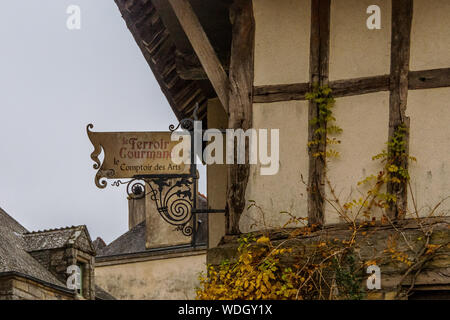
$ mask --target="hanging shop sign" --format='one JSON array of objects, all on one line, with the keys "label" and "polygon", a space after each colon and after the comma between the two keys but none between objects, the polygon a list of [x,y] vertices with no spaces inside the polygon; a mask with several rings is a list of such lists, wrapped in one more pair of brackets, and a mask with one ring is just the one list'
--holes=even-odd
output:
[{"label": "hanging shop sign", "polygon": [[[96,185],[100,188],[106,187],[106,182],[100,180],[103,178],[111,179],[132,178],[142,176],[182,175],[191,173],[191,165],[182,163],[176,165],[172,160],[172,154],[173,148],[180,142],[171,140],[171,132],[92,132],[93,125],[89,124],[87,127],[87,133],[90,140],[94,147],[91,157],[95,163],[94,168],[98,170],[95,180]],[[99,157],[103,150],[104,158],[102,163]]]}]

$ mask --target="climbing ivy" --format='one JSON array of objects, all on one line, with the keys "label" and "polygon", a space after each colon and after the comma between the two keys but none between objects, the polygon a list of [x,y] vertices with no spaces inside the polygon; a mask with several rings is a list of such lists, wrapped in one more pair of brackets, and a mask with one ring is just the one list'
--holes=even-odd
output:
[{"label": "climbing ivy", "polygon": [[[266,233],[257,237],[251,234],[243,235],[239,238],[238,254],[235,263],[225,259],[219,266],[208,266],[207,272],[200,275],[200,286],[197,290],[197,299],[363,299],[366,295],[362,286],[365,267],[384,262],[378,259],[387,259],[402,264],[406,270],[398,286],[396,297],[401,298],[408,295],[412,288],[401,294],[401,282],[414,269],[416,278],[425,264],[437,251],[446,245],[430,244],[431,231],[427,230],[419,240],[425,239],[422,250],[416,251],[411,248],[412,256],[397,248],[396,238],[389,237],[386,248],[380,252],[381,256],[365,261],[358,260],[356,252],[360,245],[357,240],[358,233],[360,241],[368,235],[367,228],[375,226],[375,207],[382,211],[381,224],[390,224],[403,238],[408,247],[412,247],[405,235],[395,227],[384,212],[391,204],[397,201],[396,196],[383,191],[383,186],[388,183],[399,184],[406,184],[410,179],[406,163],[417,159],[408,156],[406,137],[408,130],[406,126],[399,125],[387,143],[387,148],[371,158],[375,161],[380,161],[382,168],[378,174],[365,177],[358,185],[370,185],[366,195],[346,202],[342,205],[325,171],[325,175],[331,199],[326,199],[336,212],[349,225],[349,239],[319,240],[309,244],[312,254],[305,251],[300,257],[292,255],[295,244],[288,244],[289,239],[308,236],[317,230],[317,226],[307,224],[306,218],[299,218],[288,212],[283,212],[291,217],[286,225],[299,223],[305,226],[288,232],[287,240],[280,244],[275,245]],[[332,110],[335,103],[330,87],[314,85],[312,91],[306,95],[306,99],[317,105],[318,111],[317,116],[310,121],[310,126],[314,129],[312,138],[308,143],[308,148],[313,151],[312,155],[323,159],[336,158],[341,154],[330,146],[342,143],[335,137],[344,131],[337,125]],[[262,212],[264,221],[264,212],[253,200],[247,209],[256,208]],[[417,220],[423,232],[420,220]],[[330,276],[333,280],[329,283]],[[269,229],[264,225],[265,230]]]},{"label": "climbing ivy", "polygon": [[321,157],[330,158],[340,156],[339,152],[334,149],[330,148],[327,149],[326,146],[335,145],[342,143],[336,137],[330,138],[331,135],[339,135],[343,130],[336,123],[336,119],[333,114],[332,110],[335,104],[335,100],[332,95],[332,89],[327,86],[320,86],[317,83],[313,86],[313,90],[305,95],[306,99],[316,104],[318,109],[317,116],[310,120],[309,125],[314,128],[312,139],[308,143],[308,148],[314,148],[314,150],[326,150],[325,153],[322,151],[313,152],[312,157]]}]

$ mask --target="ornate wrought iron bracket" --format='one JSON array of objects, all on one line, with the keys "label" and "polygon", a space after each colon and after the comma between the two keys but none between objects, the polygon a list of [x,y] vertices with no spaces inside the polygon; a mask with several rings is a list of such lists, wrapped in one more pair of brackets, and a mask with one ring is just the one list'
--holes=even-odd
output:
[{"label": "ornate wrought iron bracket", "polygon": [[194,192],[197,177],[173,177],[168,175],[167,177],[147,178],[141,177],[133,179],[127,182],[123,182],[119,180],[113,182],[113,186],[119,186],[123,184],[127,184],[127,193],[130,198],[142,198],[145,196],[149,196],[151,200],[155,202],[159,214],[166,222],[176,227],[175,230],[181,231],[186,236],[191,236],[193,233],[193,228],[190,222],[192,221],[193,211],[196,201]]},{"label": "ornate wrought iron bracket", "polygon": [[207,213],[224,213],[226,210],[214,209],[201,209],[197,208],[197,182],[198,178],[195,160],[194,139],[194,122],[197,118],[198,103],[193,114],[193,119],[183,119],[176,125],[169,125],[170,132],[174,132],[180,128],[189,132],[191,139],[191,157],[189,174],[142,175],[133,177],[133,179],[126,181],[117,180],[112,183],[113,186],[117,186],[126,185],[126,190],[129,198],[137,199],[149,196],[151,200],[155,202],[157,210],[164,221],[174,226],[176,231],[181,231],[184,236],[193,236],[192,242],[195,246],[195,239],[198,226],[194,223],[196,214]]},{"label": "ornate wrought iron bracket", "polygon": [[168,174],[162,175],[136,176],[132,179],[128,181],[115,180],[112,184],[114,186],[127,185],[127,193],[130,198],[141,198],[145,196],[150,196],[150,199],[155,202],[159,214],[166,222],[176,227],[175,230],[180,231],[186,236],[192,236],[195,232],[196,227],[193,222],[197,203],[197,170],[195,160],[193,134],[194,126],[194,122],[197,118],[198,104],[194,111],[193,119],[183,119],[176,125],[170,125],[169,129],[172,133],[180,128],[188,131],[191,136],[191,149],[190,174],[176,175]]}]

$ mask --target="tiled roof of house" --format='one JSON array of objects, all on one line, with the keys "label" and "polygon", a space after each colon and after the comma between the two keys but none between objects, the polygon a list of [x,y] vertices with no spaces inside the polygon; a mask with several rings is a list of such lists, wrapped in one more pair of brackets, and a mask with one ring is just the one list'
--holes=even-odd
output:
[{"label": "tiled roof of house", "polygon": [[94,242],[92,243],[95,251],[98,252],[105,247],[106,247],[106,243],[104,241],[101,237],[97,237],[96,240],[92,241]]},{"label": "tiled roof of house", "polygon": [[63,228],[38,231],[25,233],[23,236],[25,241],[27,245],[27,251],[47,250],[50,249],[62,248],[70,244],[75,242],[82,233],[86,227],[84,226],[72,226]]},{"label": "tiled roof of house", "polygon": [[[28,253],[33,251],[59,248],[76,243],[88,250],[93,250],[93,246],[90,243],[90,237],[85,225],[39,231],[30,232],[3,210],[0,207],[0,276],[14,274],[39,281],[49,285],[55,286],[63,290],[67,290],[66,285],[59,280],[47,269]],[[96,285],[95,290],[96,299],[101,300],[115,300],[115,298],[103,289]]]},{"label": "tiled roof of house", "polygon": [[0,209],[0,226],[8,227],[10,229],[16,232],[21,233],[25,233],[29,231],[19,223],[13,218],[9,215],[1,208]]},{"label": "tiled roof of house", "polygon": [[26,251],[27,244],[24,239],[24,234],[28,231],[4,211],[0,209],[0,274],[11,273],[16,273],[35,278],[38,280],[60,287],[65,288],[65,285],[61,282]]},{"label": "tiled roof of house", "polygon": [[110,294],[100,287],[96,285],[95,286],[95,296],[96,300],[116,300],[116,298]]},{"label": "tiled roof of house", "polygon": [[[216,96],[208,79],[196,80],[188,80],[180,74],[179,64],[197,65],[201,68],[200,64],[189,44],[184,41],[184,46],[174,34],[179,34],[184,37],[184,33],[177,24],[173,16],[168,17],[164,22],[160,13],[170,13],[167,7],[167,1],[129,0],[115,0],[121,14],[153,73],[175,114],[179,120],[191,117],[196,104],[199,104],[198,116],[200,120],[206,119],[206,99]],[[228,13],[220,22],[217,18],[224,16],[217,13],[227,13],[227,6],[222,3],[215,3],[208,6],[208,11],[204,9],[201,20],[211,21],[206,29],[207,34],[210,37],[222,32],[222,28],[217,28],[217,24],[224,21],[229,25]],[[230,48],[231,42],[231,27],[228,27],[228,37],[218,39],[214,37],[213,45],[216,49],[224,47]],[[208,1],[196,1],[194,7],[197,11],[206,6]],[[170,31],[168,27],[172,27],[179,32]],[[186,58],[185,54],[186,49],[189,53]],[[221,54],[225,50],[219,50]]]},{"label": "tiled roof of house", "polygon": [[145,244],[146,240],[146,225],[144,221],[134,227],[130,230],[122,235],[118,238],[105,247],[97,251],[97,256],[106,256],[131,253],[142,252],[146,250]]}]

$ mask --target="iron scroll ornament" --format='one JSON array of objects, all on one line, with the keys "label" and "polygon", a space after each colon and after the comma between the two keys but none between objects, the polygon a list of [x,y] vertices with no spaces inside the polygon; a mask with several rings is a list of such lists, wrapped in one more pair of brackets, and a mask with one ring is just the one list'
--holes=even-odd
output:
[{"label": "iron scroll ornament", "polygon": [[127,193],[129,197],[135,199],[150,196],[150,199],[155,202],[159,214],[166,222],[176,227],[175,230],[180,231],[186,236],[191,236],[193,233],[193,228],[190,223],[193,216],[192,211],[195,202],[193,190],[196,182],[196,177],[182,177],[174,178],[170,177],[148,178],[136,178],[127,182],[123,182],[119,180],[113,182],[113,186],[127,185]]},{"label": "iron scroll ornament", "polygon": [[[90,156],[94,162],[93,167],[96,170],[98,170],[95,176],[94,182],[98,188],[103,189],[107,187],[107,181],[104,179],[111,179],[115,177],[115,172],[113,169],[103,170],[101,160],[100,162],[99,156],[102,152],[102,145],[97,143],[93,143],[94,149]],[[86,128],[87,133],[92,143],[91,134],[91,130],[94,128],[93,124],[88,124]]]}]

